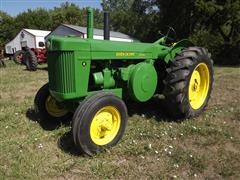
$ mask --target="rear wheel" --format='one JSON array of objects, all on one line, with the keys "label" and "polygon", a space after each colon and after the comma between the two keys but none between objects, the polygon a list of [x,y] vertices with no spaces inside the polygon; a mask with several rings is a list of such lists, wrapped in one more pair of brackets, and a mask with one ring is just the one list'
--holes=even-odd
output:
[{"label": "rear wheel", "polygon": [[31,71],[35,71],[37,67],[38,64],[36,55],[35,54],[32,50],[28,50],[24,53],[23,58],[24,64],[26,65],[27,69]]},{"label": "rear wheel", "polygon": [[46,120],[63,121],[67,120],[71,118],[72,113],[71,113],[63,107],[59,106],[57,102],[50,94],[49,90],[49,86],[50,85],[46,84],[40,88],[35,97],[34,101],[35,111],[39,116],[41,120]]},{"label": "rear wheel", "polygon": [[77,147],[83,152],[89,155],[93,155],[93,154],[103,150],[104,149],[115,145],[122,137],[124,133],[127,123],[127,109],[125,103],[121,99],[110,93],[100,93],[95,95],[94,95],[87,98],[80,104],[75,113],[73,119],[73,135],[74,141]]},{"label": "rear wheel", "polygon": [[166,102],[167,112],[171,115],[178,118],[186,118],[196,116],[200,114],[204,110],[207,105],[212,90],[213,80],[213,64],[210,55],[206,49],[198,47],[190,47],[182,51],[173,61],[167,69],[167,75],[164,81],[165,85],[164,94],[166,98]]},{"label": "rear wheel", "polygon": [[16,64],[22,64],[23,57],[24,51],[22,50],[18,50],[20,51],[16,51],[13,56],[13,59]]}]

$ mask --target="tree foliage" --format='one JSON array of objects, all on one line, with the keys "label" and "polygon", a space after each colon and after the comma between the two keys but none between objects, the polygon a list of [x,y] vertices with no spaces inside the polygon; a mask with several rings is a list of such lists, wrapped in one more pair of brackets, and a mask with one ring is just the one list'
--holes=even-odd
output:
[{"label": "tree foliage", "polygon": [[175,29],[177,36],[176,40],[184,38],[189,38],[198,46],[202,46],[206,47],[211,51],[216,63],[229,64],[240,64],[240,0],[162,0],[132,0],[128,1],[124,0],[103,0],[102,5],[103,9],[109,10],[111,13],[113,30],[118,30],[133,36],[143,41],[151,42],[158,39],[169,27],[173,27]]},{"label": "tree foliage", "polygon": [[[33,9],[29,9],[26,11],[19,14],[15,17],[11,17],[11,16],[4,12],[0,11],[0,46],[4,48],[4,44],[10,41],[21,29],[25,28],[32,29],[49,30],[53,30],[61,24],[71,24],[75,25],[86,26],[86,8],[81,8],[75,4],[66,2],[66,3],[61,4],[61,6],[49,10],[42,8]],[[102,28],[103,17],[102,12],[98,9],[94,9],[95,17],[94,19],[95,27]]]},{"label": "tree foliage", "polygon": [[[102,0],[102,9],[110,12],[111,28],[113,30],[122,32],[132,36],[144,42],[152,42],[158,39],[166,32],[169,27],[173,27],[176,32],[176,40],[184,38],[189,38],[198,46],[202,46],[206,47],[211,51],[216,63],[235,64],[240,64],[240,0]],[[17,15],[16,17],[12,17],[4,12],[0,12],[0,45],[2,46],[14,37],[17,32],[24,28],[28,28],[48,30],[52,30],[62,23],[67,24],[73,24],[82,26],[86,26],[86,9],[78,6],[72,3],[65,2],[60,6],[49,10],[41,8],[34,9],[30,9]],[[96,28],[103,28],[103,16],[101,10],[95,9],[95,14],[94,19]]]}]

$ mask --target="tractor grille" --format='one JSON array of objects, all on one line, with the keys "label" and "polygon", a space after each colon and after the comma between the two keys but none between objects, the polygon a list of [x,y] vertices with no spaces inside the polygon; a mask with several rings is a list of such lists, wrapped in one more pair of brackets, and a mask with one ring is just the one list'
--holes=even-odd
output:
[{"label": "tractor grille", "polygon": [[74,53],[71,51],[56,51],[52,52],[48,52],[48,67],[49,79],[49,83],[50,89],[56,92],[63,93],[72,93],[76,91],[75,80],[75,74]]}]

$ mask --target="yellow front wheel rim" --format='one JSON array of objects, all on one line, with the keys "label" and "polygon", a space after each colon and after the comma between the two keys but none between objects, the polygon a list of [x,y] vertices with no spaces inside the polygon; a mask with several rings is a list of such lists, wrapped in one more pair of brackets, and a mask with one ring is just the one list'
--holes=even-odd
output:
[{"label": "yellow front wheel rim", "polygon": [[189,100],[191,107],[196,110],[200,108],[204,103],[207,97],[209,89],[210,75],[208,67],[205,63],[201,63],[197,65],[192,74],[191,77],[189,84],[189,91],[188,89]]},{"label": "yellow front wheel rim", "polygon": [[120,113],[115,107],[111,106],[107,106],[102,108],[95,114],[95,115],[92,120],[90,128],[90,135],[93,142],[98,145],[105,145],[109,143],[115,138],[119,131],[121,122],[121,118]]},{"label": "yellow front wheel rim", "polygon": [[56,117],[61,117],[65,116],[68,112],[67,110],[58,106],[55,99],[53,97],[49,96],[48,96],[46,100],[45,105],[47,111],[51,116]]}]

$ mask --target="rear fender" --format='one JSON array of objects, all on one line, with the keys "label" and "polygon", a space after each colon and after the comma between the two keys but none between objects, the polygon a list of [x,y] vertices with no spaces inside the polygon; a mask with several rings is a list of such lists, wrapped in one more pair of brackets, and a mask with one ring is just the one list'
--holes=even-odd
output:
[{"label": "rear fender", "polygon": [[180,53],[183,49],[189,47],[194,46],[194,44],[190,41],[186,39],[184,39],[176,43],[173,43],[171,48],[169,49],[169,53],[165,56],[164,60],[167,64],[172,61],[173,61],[176,55]]}]

